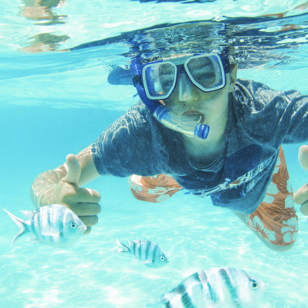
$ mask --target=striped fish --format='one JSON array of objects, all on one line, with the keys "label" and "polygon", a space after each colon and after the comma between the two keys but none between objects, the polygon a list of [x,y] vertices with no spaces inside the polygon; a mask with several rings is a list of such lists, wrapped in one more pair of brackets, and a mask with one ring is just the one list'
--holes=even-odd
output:
[{"label": "striped fish", "polygon": [[221,268],[212,268],[204,271],[200,271],[195,273],[184,280],[175,288],[162,296],[156,301],[147,307],[159,306],[163,305],[169,308],[205,308],[209,307],[213,308],[232,307],[237,307],[246,308],[257,307],[265,290],[265,283],[261,280],[255,279],[246,274],[246,272],[240,269],[223,267]]},{"label": "striped fish", "polygon": [[125,245],[117,239],[118,247],[114,252],[119,253],[128,253],[132,257],[138,260],[143,264],[148,267],[153,268],[161,268],[169,262],[167,257],[163,251],[160,246],[152,241],[146,240],[136,240],[132,242],[128,240],[128,245]]},{"label": "striped fish", "polygon": [[4,209],[15,223],[16,223],[19,229],[10,246],[14,243],[16,239],[27,234],[29,242],[41,243],[53,246],[68,246],[76,242],[80,236],[84,233],[87,228],[74,212],[64,206],[57,204],[53,204],[47,206],[41,207],[35,210],[29,211],[21,211],[28,220],[26,221],[15,216],[6,210]]}]

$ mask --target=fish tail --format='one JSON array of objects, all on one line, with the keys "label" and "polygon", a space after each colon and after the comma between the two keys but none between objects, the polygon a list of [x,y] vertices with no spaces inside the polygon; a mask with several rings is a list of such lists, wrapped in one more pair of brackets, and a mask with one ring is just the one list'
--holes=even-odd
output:
[{"label": "fish tail", "polygon": [[27,226],[27,222],[15,216],[6,210],[4,208],[3,210],[7,212],[11,219],[15,222],[19,229],[17,233],[13,239],[10,245],[10,247],[12,246],[16,239],[23,235],[24,234],[28,232]]},{"label": "fish tail", "polygon": [[120,242],[117,238],[116,240],[117,240],[118,247],[113,251],[116,253],[123,253],[127,252],[128,254],[129,250],[128,247]]}]

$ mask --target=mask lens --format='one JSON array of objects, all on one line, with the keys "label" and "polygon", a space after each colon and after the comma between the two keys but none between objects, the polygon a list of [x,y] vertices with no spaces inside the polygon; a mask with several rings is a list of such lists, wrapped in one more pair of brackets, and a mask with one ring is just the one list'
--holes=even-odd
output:
[{"label": "mask lens", "polygon": [[170,95],[175,85],[176,77],[176,66],[171,63],[157,63],[150,65],[144,67],[143,72],[143,80],[147,94],[149,98],[156,99],[164,99]]},{"label": "mask lens", "polygon": [[191,78],[195,85],[203,90],[207,91],[211,91],[219,89],[224,86],[224,74],[222,70],[222,66],[219,58],[215,55],[211,55],[209,56],[201,56],[192,58],[186,63],[186,67]]}]

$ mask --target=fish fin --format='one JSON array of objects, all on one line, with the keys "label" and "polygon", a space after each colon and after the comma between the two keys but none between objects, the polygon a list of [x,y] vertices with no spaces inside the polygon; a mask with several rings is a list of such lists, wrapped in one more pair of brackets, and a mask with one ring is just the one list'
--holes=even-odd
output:
[{"label": "fish fin", "polygon": [[[126,241],[128,242],[128,247],[133,247],[134,243],[133,244],[130,240]],[[134,240],[134,242],[135,242],[135,241]]]},{"label": "fish fin", "polygon": [[40,242],[37,237],[33,234],[31,234],[27,239],[27,241],[33,243],[40,244]]},{"label": "fish fin", "polygon": [[2,210],[5,210],[7,212],[11,219],[15,222],[19,229],[17,233],[13,239],[10,245],[10,248],[16,240],[18,238],[24,234],[28,232],[26,228],[27,222],[15,216],[9,212],[5,209]]},{"label": "fish fin", "polygon": [[123,244],[117,239],[116,238],[118,246],[114,251],[114,253],[122,253],[129,252],[129,250],[127,246]]},{"label": "fish fin", "polygon": [[141,263],[150,268],[154,268],[158,267],[154,265],[156,264],[152,261],[146,261]]},{"label": "fish fin", "polygon": [[36,211],[31,211],[28,210],[24,211],[19,211],[24,215],[25,219],[29,220],[33,220],[32,219],[35,213],[34,212]]}]

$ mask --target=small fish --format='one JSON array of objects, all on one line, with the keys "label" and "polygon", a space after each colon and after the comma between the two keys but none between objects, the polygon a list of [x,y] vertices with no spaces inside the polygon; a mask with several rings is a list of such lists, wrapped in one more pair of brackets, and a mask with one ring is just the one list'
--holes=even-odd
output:
[{"label": "small fish", "polygon": [[122,243],[117,239],[118,247],[114,252],[119,253],[128,253],[132,257],[138,260],[143,264],[148,267],[153,268],[161,268],[169,262],[167,257],[163,251],[160,246],[152,241],[146,240],[136,240],[132,242],[128,240],[128,244],[127,246]]},{"label": "small fish", "polygon": [[233,268],[223,267],[221,268],[212,268],[204,271],[200,271],[195,273],[184,280],[176,287],[169,292],[160,297],[158,300],[146,306],[151,307],[161,305],[170,308],[204,308],[209,307],[213,308],[238,307],[245,308],[258,307],[258,304],[261,300],[266,287],[264,281],[252,278],[243,270]]},{"label": "small fish", "polygon": [[51,204],[53,205],[44,206],[31,211],[21,211],[28,220],[26,221],[15,216],[6,210],[4,209],[15,223],[16,223],[19,229],[10,246],[14,243],[16,239],[24,235],[29,235],[28,239],[30,242],[41,243],[53,246],[69,246],[76,242],[80,236],[84,233],[87,228],[74,212],[64,206],[57,204]]}]

